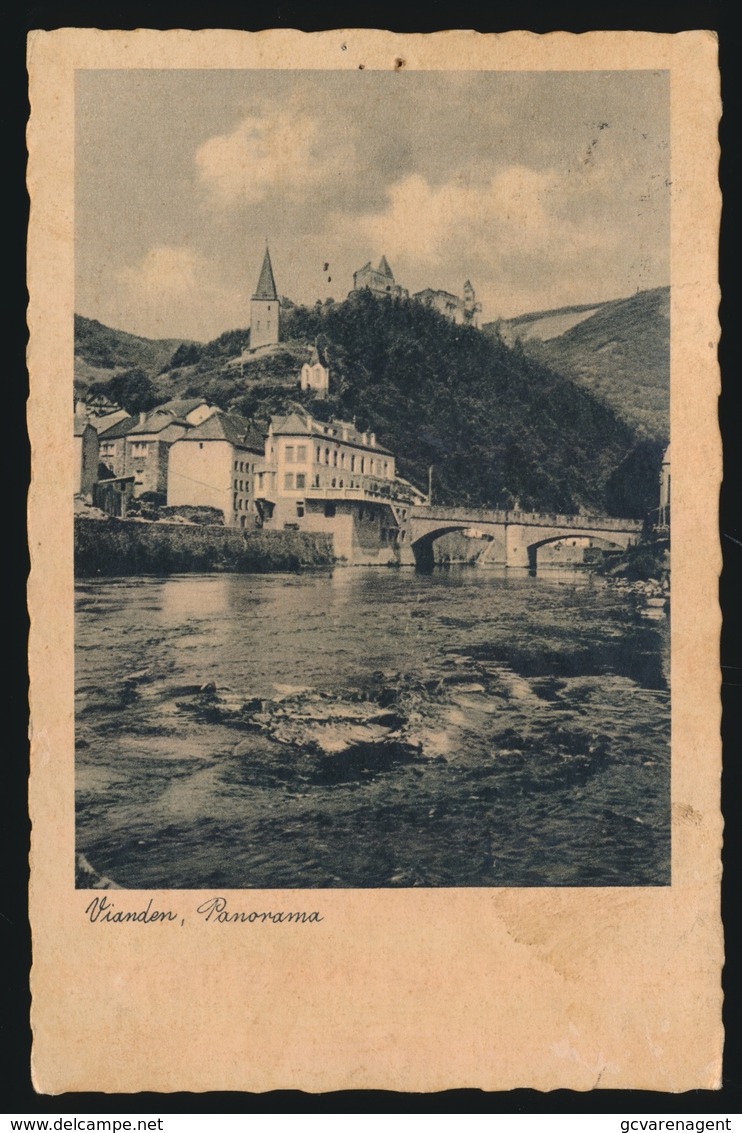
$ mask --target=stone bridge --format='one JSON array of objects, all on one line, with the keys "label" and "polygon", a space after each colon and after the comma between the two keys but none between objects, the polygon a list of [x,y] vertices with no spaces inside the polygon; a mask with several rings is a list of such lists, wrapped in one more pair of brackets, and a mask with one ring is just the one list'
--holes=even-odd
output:
[{"label": "stone bridge", "polygon": [[472,529],[489,540],[479,559],[481,563],[535,569],[541,554],[544,559],[551,549],[551,560],[556,546],[604,550],[623,549],[638,541],[643,525],[641,521],[594,515],[567,515],[513,511],[494,511],[454,507],[416,506],[408,510],[402,525],[404,533],[403,542],[411,551],[416,565],[421,569],[430,569],[433,565],[433,542],[448,532]]}]

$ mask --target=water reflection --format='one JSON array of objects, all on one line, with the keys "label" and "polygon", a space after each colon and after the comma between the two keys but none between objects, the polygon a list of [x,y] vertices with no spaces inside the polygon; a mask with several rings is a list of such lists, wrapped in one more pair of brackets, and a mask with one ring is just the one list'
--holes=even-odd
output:
[{"label": "water reflection", "polygon": [[647,622],[618,594],[582,571],[493,571],[454,567],[423,576],[410,571],[352,569],[290,576],[222,575],[88,581],[78,586],[77,645],[78,843],[95,867],[126,887],[667,884],[669,877],[669,718],[667,621]]}]

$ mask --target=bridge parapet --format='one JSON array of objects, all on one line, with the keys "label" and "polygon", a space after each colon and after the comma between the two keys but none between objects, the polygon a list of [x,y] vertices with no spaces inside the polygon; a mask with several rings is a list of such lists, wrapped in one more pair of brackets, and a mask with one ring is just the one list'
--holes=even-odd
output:
[{"label": "bridge parapet", "polygon": [[640,533],[643,527],[643,521],[599,515],[565,515],[554,513],[536,513],[520,511],[492,510],[477,508],[412,506],[408,512],[408,520],[419,520],[444,523],[448,522],[459,523],[469,521],[470,526],[475,527],[479,524],[521,525],[526,526],[568,528],[572,530],[611,530],[621,532]]}]

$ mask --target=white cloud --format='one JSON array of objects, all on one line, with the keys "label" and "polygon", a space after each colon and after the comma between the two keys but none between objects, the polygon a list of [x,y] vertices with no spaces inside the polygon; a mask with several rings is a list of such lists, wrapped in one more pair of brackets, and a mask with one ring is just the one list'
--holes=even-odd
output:
[{"label": "white cloud", "polygon": [[512,164],[493,173],[476,170],[436,185],[417,173],[394,182],[388,189],[385,209],[354,218],[336,214],[327,230],[349,245],[366,248],[373,258],[386,253],[400,282],[414,290],[427,286],[459,289],[464,278],[470,277],[484,306],[484,318],[585,300],[616,297],[622,290],[618,266],[623,257],[621,226],[607,206],[599,216],[584,216],[582,172],[532,169],[524,164]]},{"label": "white cloud", "polygon": [[469,248],[486,250],[488,256],[495,259],[518,252],[561,260],[568,251],[607,250],[612,244],[611,232],[594,223],[573,223],[560,216],[560,202],[571,192],[554,171],[537,171],[522,165],[511,165],[485,181],[470,183],[462,176],[438,186],[432,186],[417,173],[391,185],[388,194],[388,205],[384,212],[363,217],[356,224],[373,246],[394,249],[394,254],[431,262],[439,261],[465,242]]},{"label": "white cloud", "polygon": [[126,266],[120,269],[119,276],[122,285],[128,289],[137,292],[144,301],[163,296],[173,299],[188,295],[197,284],[198,258],[191,249],[169,245],[159,245],[149,249],[141,261],[136,266]]},{"label": "white cloud", "polygon": [[339,174],[348,159],[346,148],[341,144],[330,144],[321,135],[318,122],[308,114],[278,109],[243,119],[231,133],[214,136],[200,146],[196,154],[196,162],[201,177],[222,200],[240,199],[245,202],[255,204],[272,194],[280,194],[299,201],[308,190],[320,187]]},{"label": "white cloud", "polygon": [[105,309],[99,317],[110,325],[147,337],[174,337],[210,339],[227,326],[247,325],[250,298],[227,289],[209,277],[213,265],[191,249],[172,245],[157,245],[150,248],[138,263],[122,267],[114,274],[113,289],[106,284],[104,303]]}]

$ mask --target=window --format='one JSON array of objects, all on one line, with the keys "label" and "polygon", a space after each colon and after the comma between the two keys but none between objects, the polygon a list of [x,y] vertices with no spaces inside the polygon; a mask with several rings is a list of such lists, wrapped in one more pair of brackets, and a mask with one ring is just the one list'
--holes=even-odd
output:
[{"label": "window", "polygon": [[296,514],[297,518],[303,518],[305,514],[305,505],[304,501],[297,501],[296,508]]},{"label": "window", "polygon": [[307,459],[307,445],[297,445],[296,458],[298,463],[306,463]]},{"label": "window", "polygon": [[132,456],[146,456],[148,452],[148,442],[132,442]]},{"label": "window", "polygon": [[295,449],[293,445],[285,445],[285,459],[286,463],[294,463],[295,457]]},{"label": "window", "polygon": [[345,467],[346,455],[344,451],[341,451],[340,460],[340,466],[344,468]]},{"label": "window", "polygon": [[234,463],[234,470],[235,472],[238,471],[238,463],[236,460]]},{"label": "window", "polygon": [[360,464],[360,469],[361,473],[364,473],[365,469],[365,458],[361,457]]},{"label": "window", "polygon": [[235,511],[237,510],[238,502],[238,498],[236,492],[233,497],[233,510]]},{"label": "window", "polygon": [[333,466],[337,467],[338,461],[338,454],[337,450],[333,450]]},{"label": "window", "polygon": [[320,475],[316,474],[314,478],[314,486],[316,487],[320,487]]},{"label": "window", "polygon": [[306,475],[303,473],[296,473],[296,489],[305,489],[306,485]]},{"label": "window", "polygon": [[284,490],[294,490],[294,473],[286,473],[284,477]]},{"label": "window", "polygon": [[321,447],[317,445],[316,452],[316,462],[319,463],[321,462]]},{"label": "window", "polygon": [[356,460],[355,455],[351,455],[350,462],[350,468],[351,472],[355,472],[355,462]]},{"label": "window", "polygon": [[324,507],[324,513],[325,517],[330,518],[334,518],[336,514],[336,505],[333,503],[326,503]]},{"label": "window", "polygon": [[199,442],[199,449],[202,450],[203,450],[204,445],[203,442]]},{"label": "window", "polygon": [[337,486],[336,478],[333,477],[331,483],[331,487],[334,488]]},{"label": "window", "polygon": [[329,466],[330,460],[330,452],[329,448],[325,448],[325,464]]}]

